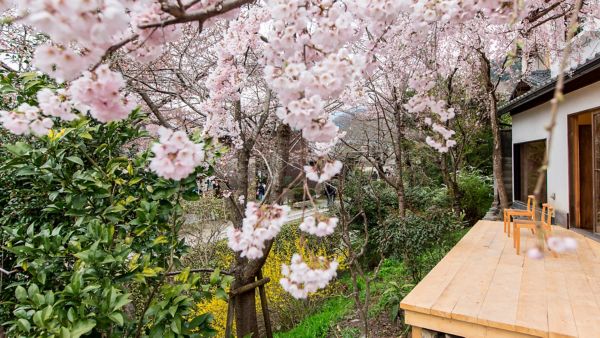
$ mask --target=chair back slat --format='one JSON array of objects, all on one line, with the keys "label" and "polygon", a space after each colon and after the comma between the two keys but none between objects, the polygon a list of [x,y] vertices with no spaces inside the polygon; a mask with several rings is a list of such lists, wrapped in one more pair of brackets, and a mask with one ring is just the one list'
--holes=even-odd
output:
[{"label": "chair back slat", "polygon": [[532,212],[534,209],[534,204],[535,196],[533,195],[528,195],[527,202],[527,211],[528,211]]},{"label": "chair back slat", "polygon": [[545,209],[545,216],[543,211],[542,213],[542,218],[543,216],[542,222],[545,226],[547,229],[551,230],[552,221],[552,217],[554,213],[554,207],[548,203],[543,203],[543,209]]}]

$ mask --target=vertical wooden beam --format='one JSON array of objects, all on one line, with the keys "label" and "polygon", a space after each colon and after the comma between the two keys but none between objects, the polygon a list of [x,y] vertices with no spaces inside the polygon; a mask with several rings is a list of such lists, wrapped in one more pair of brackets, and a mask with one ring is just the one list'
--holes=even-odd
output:
[{"label": "vertical wooden beam", "polygon": [[[273,336],[270,319],[270,314],[269,312],[267,298],[265,289],[264,284],[259,286],[259,292],[261,304],[261,308],[263,313],[264,322],[267,338],[272,338]],[[262,280],[263,279],[262,270],[258,271],[257,279]]]},{"label": "vertical wooden beam", "polygon": [[228,307],[227,319],[226,323],[225,338],[231,338],[232,336],[232,329],[234,316],[235,302],[235,295],[231,294],[230,294],[229,298]]},{"label": "vertical wooden beam", "polygon": [[420,327],[412,326],[411,331],[412,338],[422,338],[422,328]]}]

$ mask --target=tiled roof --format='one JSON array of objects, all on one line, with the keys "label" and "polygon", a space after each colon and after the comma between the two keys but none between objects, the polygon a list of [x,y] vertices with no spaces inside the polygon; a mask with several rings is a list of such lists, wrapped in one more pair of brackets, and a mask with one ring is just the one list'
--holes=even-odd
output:
[{"label": "tiled roof", "polygon": [[[549,90],[552,91],[556,81],[556,77],[550,77],[550,74],[545,71],[538,72],[534,71],[531,75],[527,77],[526,82],[531,85],[531,89],[524,93],[510,100],[497,109],[499,114],[503,114],[508,113],[517,108],[523,104],[529,102],[534,97]],[[569,81],[576,79],[580,74],[592,67],[600,66],[600,53],[597,53],[579,65],[566,71],[565,76],[565,84]],[[600,81],[600,77],[598,77],[596,81]]]}]

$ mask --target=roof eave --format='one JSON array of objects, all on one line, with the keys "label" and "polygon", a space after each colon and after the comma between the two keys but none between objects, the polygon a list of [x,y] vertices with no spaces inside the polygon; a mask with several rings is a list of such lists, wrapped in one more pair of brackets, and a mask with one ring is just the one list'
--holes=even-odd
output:
[{"label": "roof eave", "polygon": [[[513,101],[499,108],[498,112],[499,116],[508,113],[515,115],[549,101],[553,98],[556,83],[556,79],[554,79],[531,92],[525,94]],[[600,57],[594,59],[578,68],[571,73],[567,73],[565,76],[563,93],[566,94],[594,83],[600,81]]]}]

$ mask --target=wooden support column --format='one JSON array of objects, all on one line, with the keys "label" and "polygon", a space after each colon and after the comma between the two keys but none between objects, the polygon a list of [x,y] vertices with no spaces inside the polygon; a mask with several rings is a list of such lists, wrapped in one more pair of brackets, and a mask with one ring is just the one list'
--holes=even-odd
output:
[{"label": "wooden support column", "polygon": [[412,338],[422,338],[422,328],[420,327],[412,326],[411,331]]}]

